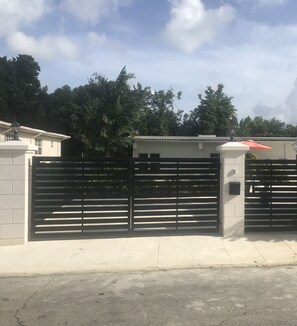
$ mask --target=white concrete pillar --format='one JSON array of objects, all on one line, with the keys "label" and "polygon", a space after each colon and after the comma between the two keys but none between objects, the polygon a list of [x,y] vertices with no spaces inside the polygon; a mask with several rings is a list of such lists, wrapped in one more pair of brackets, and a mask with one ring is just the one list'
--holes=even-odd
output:
[{"label": "white concrete pillar", "polygon": [[8,245],[23,244],[28,241],[28,222],[30,202],[30,194],[29,190],[30,182],[30,161],[36,150],[36,146],[26,144],[21,141],[9,141],[0,143],[0,245]]},{"label": "white concrete pillar", "polygon": [[[240,237],[244,236],[244,217],[245,205],[245,155],[249,148],[248,146],[237,142],[230,142],[217,147],[217,151],[220,153],[221,161],[221,172],[220,195],[220,210],[223,237]],[[229,194],[230,182],[240,182],[240,194],[234,195]]]}]

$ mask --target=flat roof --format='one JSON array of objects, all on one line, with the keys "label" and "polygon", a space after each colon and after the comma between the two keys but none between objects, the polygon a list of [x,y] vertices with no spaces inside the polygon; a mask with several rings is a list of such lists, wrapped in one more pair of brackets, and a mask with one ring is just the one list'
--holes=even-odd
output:
[{"label": "flat roof", "polygon": [[[70,136],[62,134],[51,132],[49,132],[44,130],[32,128],[25,126],[20,125],[20,131],[25,132],[36,134],[38,135],[38,134],[47,136],[51,137],[67,139],[71,138]],[[8,131],[11,127],[11,123],[5,122],[7,121],[1,121],[0,119],[0,126],[7,128]]]},{"label": "flat roof", "polygon": [[[134,136],[133,139],[137,141],[178,141],[201,142],[226,142],[230,141],[230,137],[222,137],[210,136],[206,135],[206,136],[201,135],[199,136]],[[253,137],[249,136],[247,137],[234,137],[235,142],[236,141],[242,141],[250,139],[257,141],[296,141],[297,137]]]}]

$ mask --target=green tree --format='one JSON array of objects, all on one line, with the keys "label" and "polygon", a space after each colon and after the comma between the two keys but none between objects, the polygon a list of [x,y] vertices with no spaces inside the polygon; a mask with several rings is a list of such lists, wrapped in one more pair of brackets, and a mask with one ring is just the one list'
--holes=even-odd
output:
[{"label": "green tree", "polygon": [[130,82],[135,76],[127,72],[125,66],[114,81],[97,74],[90,78],[89,83],[71,90],[70,86],[65,86],[50,94],[46,108],[46,120],[53,131],[69,134],[72,138],[67,143],[67,153],[78,154],[82,152],[92,155],[112,156],[117,155],[127,155],[132,141],[132,136],[137,134],[146,135],[177,135],[179,131],[182,112],[174,110],[174,100],[181,97],[181,93],[175,95],[172,90],[152,92],[150,87],[143,87],[139,82],[132,87]]},{"label": "green tree", "polygon": [[239,123],[238,130],[237,132],[238,136],[251,137],[256,136],[261,137],[282,137],[289,136],[293,137],[297,135],[297,131],[296,126],[291,125],[279,120],[275,118],[269,119],[265,119],[261,116],[257,116],[253,119],[249,117],[242,119]]},{"label": "green tree", "polygon": [[19,55],[15,58],[9,59],[5,56],[0,58],[0,114],[2,119],[10,121],[16,119],[22,124],[28,124],[31,126],[38,126],[38,122],[42,120],[43,114],[42,104],[43,105],[47,95],[47,88],[41,88],[40,82],[38,78],[40,70],[39,64],[34,60],[32,56],[26,55]]},{"label": "green tree", "polygon": [[165,91],[166,90],[154,91],[155,92],[150,91],[147,97],[146,104],[144,107],[144,113],[143,117],[142,130],[139,131],[143,135],[178,135],[180,131],[181,126],[182,112],[181,110],[176,110],[174,106],[174,101],[181,98],[181,91],[175,94],[172,89]]},{"label": "green tree", "polygon": [[131,89],[129,83],[130,79],[134,78],[134,74],[127,74],[125,66],[115,81],[111,81],[104,77],[99,75],[95,75],[90,80],[88,85],[82,86],[73,90],[74,100],[75,105],[73,108],[73,112],[70,117],[73,128],[73,134],[75,138],[80,140],[84,147],[85,152],[90,154],[110,156],[115,155],[126,155],[128,147],[131,142],[132,135],[135,134],[141,113],[140,108],[142,104],[142,99],[136,91]]},{"label": "green tree", "polygon": [[65,133],[70,131],[71,125],[70,127],[70,122],[69,118],[72,112],[74,104],[73,93],[71,88],[67,85],[56,89],[53,93],[49,94],[47,101],[44,108],[45,112],[47,127],[51,130],[55,132]]},{"label": "green tree", "polygon": [[237,121],[236,110],[232,103],[232,97],[228,97],[223,91],[225,85],[218,84],[216,91],[209,86],[205,91],[205,96],[199,95],[200,104],[184,118],[184,123],[187,134],[197,135],[198,134],[214,134],[217,136],[226,136],[230,135],[231,130],[237,126]]}]

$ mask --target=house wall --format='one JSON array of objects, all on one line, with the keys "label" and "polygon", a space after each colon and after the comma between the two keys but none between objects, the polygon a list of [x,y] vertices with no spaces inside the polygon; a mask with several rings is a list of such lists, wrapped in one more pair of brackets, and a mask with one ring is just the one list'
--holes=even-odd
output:
[{"label": "house wall", "polygon": [[42,140],[42,154],[40,155],[47,156],[61,156],[61,141],[57,140],[58,139],[43,136],[39,138]]},{"label": "house wall", "polygon": [[296,153],[293,148],[292,143],[293,142],[286,142],[280,141],[276,142],[268,141],[263,141],[262,144],[268,146],[272,147],[272,150],[251,150],[251,153],[253,153],[260,159],[296,159]]},{"label": "house wall", "polygon": [[[44,135],[39,135],[39,136],[33,133],[25,132],[20,131],[22,132],[19,133],[19,138],[25,143],[29,145],[35,145],[35,139],[37,140],[41,140],[41,153],[36,154],[38,155],[47,156],[61,156],[61,141],[59,138],[51,137]],[[0,127],[0,142],[4,142],[6,139],[7,132],[4,131],[8,130]]]},{"label": "house wall", "polygon": [[[218,142],[192,142],[176,141],[172,142],[166,141],[138,141],[134,143],[133,150],[133,156],[137,158],[139,154],[146,153],[150,154],[152,153],[156,154],[160,154],[160,157],[173,158],[181,158],[185,157],[190,158],[197,158],[210,157],[210,154],[217,153],[216,147],[224,143]],[[262,141],[261,144],[270,146],[274,149],[270,150],[251,150],[250,152],[255,154],[257,158],[262,159],[296,159],[296,153],[293,148],[291,142],[277,141]]]},{"label": "house wall", "polygon": [[134,144],[133,153],[133,157],[138,157],[139,154],[146,153],[153,153],[160,154],[160,157],[173,158],[181,158],[185,157],[190,158],[198,158],[209,157],[211,153],[216,153],[216,147],[220,144],[216,142],[206,144],[195,142],[182,142],[148,141],[138,141]]}]

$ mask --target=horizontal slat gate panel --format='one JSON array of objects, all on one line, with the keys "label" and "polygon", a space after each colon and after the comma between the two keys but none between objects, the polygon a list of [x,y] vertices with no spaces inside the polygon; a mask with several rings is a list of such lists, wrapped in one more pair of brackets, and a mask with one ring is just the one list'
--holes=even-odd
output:
[{"label": "horizontal slat gate panel", "polygon": [[129,210],[130,194],[129,183],[130,177],[129,160],[101,159],[91,161],[74,158],[52,158],[34,157],[32,174],[33,178],[32,219],[32,238],[39,239],[66,237],[66,236],[81,237],[109,232],[129,232]]},{"label": "horizontal slat gate panel", "polygon": [[201,233],[217,233],[219,229],[219,193],[220,165],[218,159],[94,159],[43,157],[33,157],[32,184],[33,191],[32,200],[32,238],[37,239],[96,236],[101,234],[133,231],[137,232],[146,231],[193,231]]},{"label": "horizontal slat gate panel", "polygon": [[246,160],[246,192],[245,215],[245,228],[247,232],[260,231],[297,231],[297,160]]},{"label": "horizontal slat gate panel", "polygon": [[218,159],[187,159],[183,160],[173,159],[162,159],[156,160],[152,159],[145,161],[142,159],[134,159],[133,170],[133,229],[135,232],[160,231],[182,231],[189,230],[199,232],[217,233],[219,229],[219,193],[220,171],[220,164]]}]

